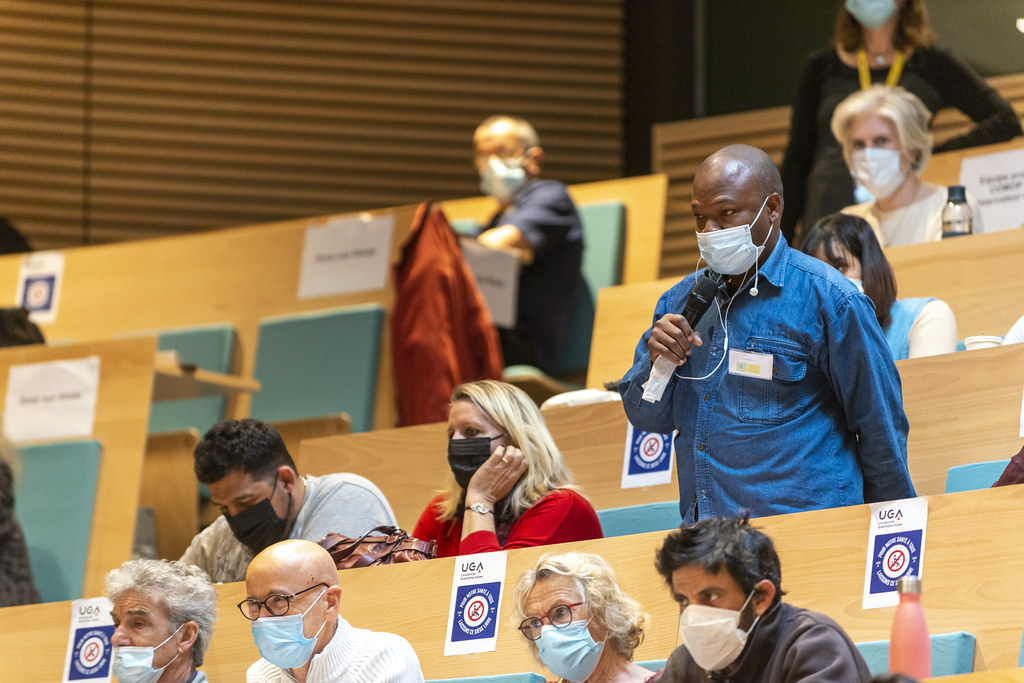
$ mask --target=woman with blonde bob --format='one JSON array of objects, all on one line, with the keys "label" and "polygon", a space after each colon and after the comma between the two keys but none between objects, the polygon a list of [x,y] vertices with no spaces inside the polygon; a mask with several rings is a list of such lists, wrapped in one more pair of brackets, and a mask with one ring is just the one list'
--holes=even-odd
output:
[{"label": "woman with blonde bob", "polygon": [[438,557],[543,545],[603,537],[595,510],[573,483],[573,478],[551,436],[537,407],[526,393],[514,386],[492,379],[458,385],[453,392],[448,421],[448,460],[450,471],[447,489],[433,499],[419,518],[413,535],[419,539],[436,541]]},{"label": "woman with blonde bob", "polygon": [[[836,109],[831,122],[833,133],[842,146],[845,160],[854,178],[870,192],[875,199],[843,208],[843,213],[862,217],[870,224],[880,243],[884,247],[938,240],[942,235],[942,211],[947,201],[946,188],[922,181],[919,176],[931,158],[932,136],[929,129],[931,114],[918,97],[900,87],[874,86],[846,98]],[[980,227],[980,207],[969,193],[966,198],[973,212],[975,231]]]},{"label": "woman with blonde bob", "polygon": [[657,680],[658,675],[633,663],[633,653],[642,641],[647,618],[638,603],[621,590],[610,567],[599,555],[585,553],[544,554],[534,567],[521,576],[513,591],[513,620],[525,639],[533,656],[563,681],[583,682],[640,683]]}]

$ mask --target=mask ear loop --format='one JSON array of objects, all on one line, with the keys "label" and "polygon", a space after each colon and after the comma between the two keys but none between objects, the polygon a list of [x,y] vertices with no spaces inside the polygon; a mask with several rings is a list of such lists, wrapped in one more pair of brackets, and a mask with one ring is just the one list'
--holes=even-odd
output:
[{"label": "mask ear loop", "polygon": [[[755,259],[755,281],[753,286],[749,291],[750,295],[755,297],[758,295],[759,291],[757,286],[759,273],[759,265]],[[758,254],[758,258],[760,255],[760,251],[762,251],[770,236],[771,232],[774,227],[774,223],[770,223],[770,227],[765,239],[760,246],[760,250]]]}]

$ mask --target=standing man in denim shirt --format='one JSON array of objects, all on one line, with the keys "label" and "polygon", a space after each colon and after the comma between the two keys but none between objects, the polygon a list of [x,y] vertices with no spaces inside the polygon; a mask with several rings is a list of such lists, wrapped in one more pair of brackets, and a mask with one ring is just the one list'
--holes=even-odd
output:
[{"label": "standing man in denim shirt", "polygon": [[[618,385],[630,423],[643,430],[666,433],[675,430],[681,514],[685,525],[709,516],[735,516],[742,508],[762,516],[915,496],[907,467],[906,441],[908,431],[899,377],[871,304],[841,273],[789,247],[778,228],[784,205],[779,172],[764,151],[744,145],[731,145],[706,158],[695,175],[692,206],[701,253],[717,286],[713,302],[693,330],[681,313],[702,269],[663,293],[655,309],[653,327],[644,334],[636,348],[634,364]],[[642,397],[657,357],[668,370],[668,383],[659,401]]]}]

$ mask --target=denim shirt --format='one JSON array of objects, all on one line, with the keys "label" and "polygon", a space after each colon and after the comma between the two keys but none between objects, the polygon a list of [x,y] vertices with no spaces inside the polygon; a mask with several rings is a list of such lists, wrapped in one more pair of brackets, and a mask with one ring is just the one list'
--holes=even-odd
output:
[{"label": "denim shirt", "polygon": [[[792,249],[782,236],[759,271],[758,296],[749,294],[750,282],[736,294],[727,315],[729,348],[772,356],[772,378],[768,380],[729,373],[729,354],[707,380],[684,380],[679,377],[704,377],[722,360],[725,337],[720,316],[725,319],[728,299],[723,287],[696,328],[704,341],[677,370],[660,401],[651,403],[641,399],[652,365],[647,347],[650,329],[643,335],[635,351],[634,364],[618,385],[629,421],[642,430],[666,433],[679,430],[675,440],[681,513],[685,524],[709,516],[735,516],[742,508],[760,516],[912,497],[916,495],[908,473],[906,445],[908,429],[899,376],[870,301],[833,267]],[[687,277],[662,295],[655,309],[654,322],[667,313],[680,313],[700,272]]]}]

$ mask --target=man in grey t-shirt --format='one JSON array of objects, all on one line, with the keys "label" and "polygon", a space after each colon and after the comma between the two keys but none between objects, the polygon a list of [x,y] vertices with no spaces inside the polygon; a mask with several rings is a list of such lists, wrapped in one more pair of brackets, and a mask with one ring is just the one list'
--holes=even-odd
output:
[{"label": "man in grey t-shirt", "polygon": [[398,525],[393,512],[383,493],[371,482],[355,474],[345,473],[300,477],[279,433],[272,426],[258,420],[248,419],[221,421],[207,432],[194,451],[194,467],[198,480],[208,486],[213,504],[218,506],[223,514],[212,524],[195,537],[180,560],[203,568],[214,582],[230,582],[244,580],[247,566],[256,554],[272,544],[288,539],[318,540],[331,532],[356,537],[379,525]]}]

